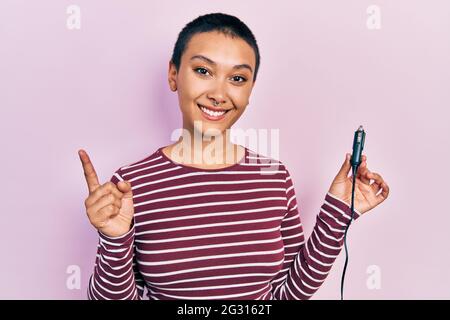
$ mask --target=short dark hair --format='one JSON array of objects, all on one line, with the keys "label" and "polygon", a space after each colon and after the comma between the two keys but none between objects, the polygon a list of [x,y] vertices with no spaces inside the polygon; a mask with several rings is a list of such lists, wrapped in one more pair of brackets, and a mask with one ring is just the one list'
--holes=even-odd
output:
[{"label": "short dark hair", "polygon": [[239,37],[251,46],[254,50],[256,63],[254,72],[253,81],[256,81],[256,78],[260,63],[260,56],[257,42],[251,30],[241,20],[234,16],[222,13],[210,13],[198,17],[187,24],[179,34],[176,42],[174,48],[171,60],[175,66],[177,71],[179,71],[182,56],[190,39],[196,34],[206,32],[217,31],[232,37]]}]

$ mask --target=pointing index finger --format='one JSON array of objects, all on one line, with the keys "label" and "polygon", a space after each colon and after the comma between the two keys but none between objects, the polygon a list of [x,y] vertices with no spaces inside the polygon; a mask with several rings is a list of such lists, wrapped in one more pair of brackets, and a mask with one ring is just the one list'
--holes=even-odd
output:
[{"label": "pointing index finger", "polygon": [[99,185],[98,177],[91,161],[88,155],[85,151],[81,149],[81,150],[78,151],[79,156],[82,163],[85,177],[88,187],[90,193],[94,191],[98,188],[100,184]]}]

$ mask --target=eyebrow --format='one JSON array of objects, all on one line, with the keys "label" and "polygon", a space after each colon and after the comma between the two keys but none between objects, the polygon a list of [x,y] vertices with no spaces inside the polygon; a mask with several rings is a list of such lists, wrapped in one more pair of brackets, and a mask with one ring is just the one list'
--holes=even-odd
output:
[{"label": "eyebrow", "polygon": [[[212,65],[216,66],[218,64],[205,56],[201,55],[195,55],[191,57],[190,60],[199,59],[204,61]],[[233,69],[240,69],[244,68],[249,69],[253,74],[253,71],[250,65],[246,64],[245,64],[234,65]]]}]

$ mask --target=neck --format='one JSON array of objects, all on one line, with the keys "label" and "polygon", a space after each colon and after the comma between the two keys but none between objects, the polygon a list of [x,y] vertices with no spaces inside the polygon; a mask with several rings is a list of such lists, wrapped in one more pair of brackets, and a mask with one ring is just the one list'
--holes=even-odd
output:
[{"label": "neck", "polygon": [[237,154],[238,146],[231,142],[230,134],[230,130],[228,129],[219,134],[211,136],[204,135],[200,132],[193,132],[185,129],[172,149],[172,156],[177,159],[181,159],[181,163],[208,166],[234,164],[239,160]]}]

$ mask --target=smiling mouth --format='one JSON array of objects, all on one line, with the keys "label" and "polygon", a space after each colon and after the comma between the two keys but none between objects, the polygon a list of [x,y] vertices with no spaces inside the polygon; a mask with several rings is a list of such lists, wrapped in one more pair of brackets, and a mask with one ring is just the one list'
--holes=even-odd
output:
[{"label": "smiling mouth", "polygon": [[199,104],[197,104],[198,107],[201,111],[204,117],[208,119],[209,120],[219,120],[223,118],[227,112],[229,112],[231,109],[226,110],[222,111],[214,111],[207,108]]}]

